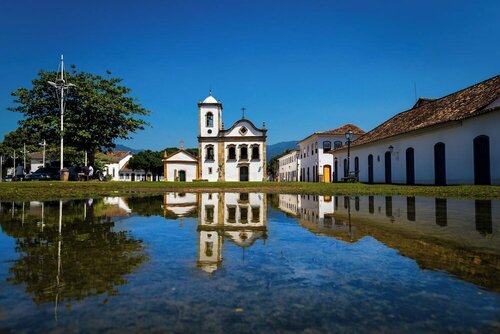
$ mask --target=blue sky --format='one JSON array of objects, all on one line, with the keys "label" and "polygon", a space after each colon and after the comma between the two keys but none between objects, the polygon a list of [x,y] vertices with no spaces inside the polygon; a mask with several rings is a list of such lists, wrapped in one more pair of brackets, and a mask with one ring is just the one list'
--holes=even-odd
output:
[{"label": "blue sky", "polygon": [[282,141],[302,139],[312,132],[334,128],[350,121],[367,131],[394,114],[413,106],[415,83],[418,96],[440,97],[500,73],[500,1],[244,1],[123,1],[58,1],[20,0],[0,2],[0,75],[0,137],[17,127],[19,116],[5,109],[12,104],[10,92],[20,87],[27,87],[40,69],[57,70],[59,55],[64,53],[67,64],[76,64],[80,70],[103,74],[107,68],[116,76],[124,78],[124,84],[132,89],[132,95],[152,113],[147,119],[152,126],[134,136],[133,140],[121,143],[137,148],[159,149],[177,145],[182,138],[189,147],[197,143],[197,101],[204,98],[211,86],[214,96],[222,101],[224,123],[228,126],[241,117],[240,107],[247,107],[246,116],[259,126],[266,121],[270,144]]}]

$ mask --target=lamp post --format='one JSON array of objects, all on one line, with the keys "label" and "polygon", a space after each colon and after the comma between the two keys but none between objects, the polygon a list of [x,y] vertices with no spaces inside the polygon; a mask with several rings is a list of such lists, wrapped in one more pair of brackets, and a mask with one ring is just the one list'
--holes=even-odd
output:
[{"label": "lamp post", "polygon": [[43,167],[45,167],[45,161],[46,147],[46,143],[45,138],[42,143],[38,144],[41,145],[43,147],[42,160]]},{"label": "lamp post", "polygon": [[350,144],[353,136],[353,132],[350,130],[345,134],[346,140],[347,138],[348,149],[347,166],[347,172],[349,175],[350,167]]},{"label": "lamp post", "polygon": [[64,76],[64,64],[63,55],[61,55],[60,74],[56,80],[56,82],[48,81],[48,83],[56,89],[56,92],[60,98],[60,158],[60,171],[62,177],[62,171],[64,167],[63,165],[64,133],[64,122],[65,92],[71,87],[75,87],[75,84],[67,83]]}]

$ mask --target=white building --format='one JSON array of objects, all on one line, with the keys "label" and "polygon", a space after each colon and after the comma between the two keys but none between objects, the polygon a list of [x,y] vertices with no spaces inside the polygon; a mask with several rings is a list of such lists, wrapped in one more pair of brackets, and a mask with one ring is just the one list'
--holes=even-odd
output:
[{"label": "white building", "polygon": [[329,183],[336,179],[338,173],[332,174],[333,171],[332,166],[332,156],[328,152],[335,148],[342,147],[346,139],[345,135],[348,131],[352,131],[354,139],[364,134],[363,130],[352,124],[346,124],[342,126],[331,130],[320,132],[315,132],[299,142],[299,157],[300,161],[299,180],[307,182],[322,182]]},{"label": "white building", "polygon": [[222,103],[210,95],[204,101],[198,103],[199,115],[199,133],[198,140],[199,144],[198,179],[210,181],[266,181],[266,133],[265,124],[259,129],[250,121],[244,117],[237,121],[228,129],[224,129],[222,118]]},{"label": "white building", "polygon": [[223,259],[222,252],[222,246],[225,240],[229,241],[244,249],[251,246],[257,239],[267,239],[267,223],[266,216],[267,204],[266,195],[261,193],[200,193],[199,198],[198,223],[198,253],[197,266],[204,271],[208,273],[212,273],[221,267]]},{"label": "white building", "polygon": [[279,169],[278,180],[280,182],[294,182],[298,181],[298,173],[300,162],[298,158],[299,152],[298,150],[294,150],[278,158]]},{"label": "white building", "polygon": [[[39,168],[44,167],[43,162],[43,153],[41,152],[34,152],[29,154],[30,162],[30,168],[29,172],[32,173],[38,170]],[[46,163],[50,163],[50,161],[46,161]]]},{"label": "white building", "polygon": [[111,176],[113,181],[119,181],[124,179],[120,173],[122,169],[128,162],[132,157],[131,151],[114,151],[112,152],[108,152],[99,157],[105,161],[105,169],[104,173]]},{"label": "white building", "polygon": [[167,156],[165,151],[164,160],[164,180],[169,181],[190,182],[197,179],[198,171],[198,160],[195,156],[182,149],[168,156]]},{"label": "white building", "polygon": [[[445,185],[450,184],[500,184],[500,76],[497,76],[436,100],[420,99],[412,109],[399,113],[353,142],[350,151],[351,166],[358,171],[360,182],[377,183],[423,184]],[[335,150],[332,154],[340,170],[345,170],[348,150],[345,146]]]},{"label": "white building", "polygon": [[196,216],[197,212],[198,200],[199,194],[193,193],[168,193],[163,196],[163,203],[162,208],[164,213],[164,217],[173,218],[175,219],[180,218],[191,217]]},{"label": "white building", "polygon": [[127,163],[120,169],[119,174],[119,181],[125,181],[136,182],[143,181],[152,180],[153,176],[151,172],[146,173],[144,170],[136,170],[129,168],[128,163]]}]

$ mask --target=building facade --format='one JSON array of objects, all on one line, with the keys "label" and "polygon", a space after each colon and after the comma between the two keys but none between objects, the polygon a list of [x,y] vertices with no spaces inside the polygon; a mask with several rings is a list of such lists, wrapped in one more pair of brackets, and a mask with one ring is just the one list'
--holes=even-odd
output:
[{"label": "building facade", "polygon": [[[300,161],[299,176],[299,181],[310,182],[322,182],[329,183],[338,180],[335,166],[330,152],[335,148],[342,147],[346,141],[346,132],[351,131],[353,135],[353,140],[364,134],[363,130],[352,124],[345,124],[343,126],[327,131],[313,133],[298,143],[299,147],[299,157]],[[337,169],[338,172],[338,164]]]},{"label": "building facade", "polygon": [[298,182],[298,171],[300,167],[300,162],[298,150],[294,150],[278,158],[278,166],[279,164],[278,171],[279,169],[278,178],[279,182]]},{"label": "building facade", "polygon": [[100,157],[105,163],[105,167],[104,171],[105,175],[109,175],[113,181],[117,181],[124,180],[124,173],[121,171],[132,157],[131,151],[112,151],[114,152],[109,152]]},{"label": "building facade", "polygon": [[199,145],[198,166],[198,179],[209,181],[265,181],[267,177],[266,168],[266,146],[267,130],[264,123],[262,128],[258,128],[249,120],[244,117],[237,121],[229,128],[225,130],[222,119],[223,104],[210,95],[203,101],[198,103],[199,119],[199,130],[198,141]]},{"label": "building facade", "polygon": [[[419,101],[413,108],[398,114],[353,142],[350,151],[350,165],[358,166],[360,182],[371,183],[428,184],[438,185],[457,184],[500,184],[500,75],[439,99]],[[333,161],[338,164],[340,169],[345,169],[348,151],[345,146],[332,151]]]},{"label": "building facade", "polygon": [[163,161],[164,163],[164,180],[167,181],[190,182],[196,179],[198,174],[198,160],[195,156],[182,149],[169,156],[165,153]]}]

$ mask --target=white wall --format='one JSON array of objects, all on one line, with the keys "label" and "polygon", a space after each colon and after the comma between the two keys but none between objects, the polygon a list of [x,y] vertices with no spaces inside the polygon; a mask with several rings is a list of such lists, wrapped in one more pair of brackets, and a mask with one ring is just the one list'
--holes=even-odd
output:
[{"label": "white wall", "polygon": [[132,155],[128,153],[123,159],[116,163],[111,163],[105,164],[106,168],[105,170],[106,172],[107,170],[106,175],[111,175],[113,181],[120,181],[120,171],[132,157]]},{"label": "white wall", "polygon": [[298,181],[298,155],[297,151],[293,151],[283,156],[278,159],[279,165],[278,182],[293,182]]},{"label": "white wall", "polygon": [[[316,135],[300,142],[299,143],[299,154],[301,169],[299,174],[303,177],[303,181],[308,182],[313,182],[314,167],[318,165],[318,179],[315,181],[318,182],[324,178],[323,172],[325,165],[331,165],[331,172],[333,173],[334,168],[332,155],[324,152],[323,145],[324,141],[330,141],[333,149],[335,141],[340,141],[344,144],[346,140],[344,135]],[[359,137],[359,135],[353,135],[353,140]],[[309,180],[307,177],[307,171],[309,167]],[[333,182],[333,178],[331,175],[331,179]],[[317,152],[315,151],[317,146]],[[305,171],[301,175],[302,171]]]},{"label": "white wall", "polygon": [[[406,148],[414,147],[415,175],[415,183],[420,184],[434,184],[434,145],[439,142],[443,142],[445,146],[447,184],[474,184],[473,139],[479,135],[488,135],[490,142],[490,159],[491,183],[500,186],[500,112],[496,111],[484,115],[465,120],[459,123],[454,123],[438,128],[423,130],[419,133],[412,133],[356,147],[351,147],[351,171],[353,170],[355,157],[359,157],[360,169],[359,178],[361,182],[368,182],[368,154],[374,154],[374,183],[385,183],[385,167],[384,155],[390,145],[394,147],[391,157],[393,183],[406,183]],[[339,174],[343,175],[343,161],[347,156],[347,149],[333,153],[338,158],[339,168]]]},{"label": "white wall", "polygon": [[179,171],[184,170],[186,174],[186,182],[191,182],[197,178],[197,167],[196,163],[174,162],[167,162],[167,181],[179,181],[178,176],[179,178]]},{"label": "white wall", "polygon": [[[260,141],[252,141],[250,137],[248,142],[231,142],[229,141],[224,143],[225,150],[224,154],[225,160],[225,181],[239,181],[239,165],[243,163],[244,164],[248,164],[249,170],[249,181],[263,181],[264,175],[264,167],[263,150],[264,142]],[[228,148],[231,144],[236,146],[236,160],[228,160]],[[246,145],[248,150],[248,160],[240,160],[240,148],[242,144]],[[259,145],[259,159],[252,159],[252,145]]]}]

